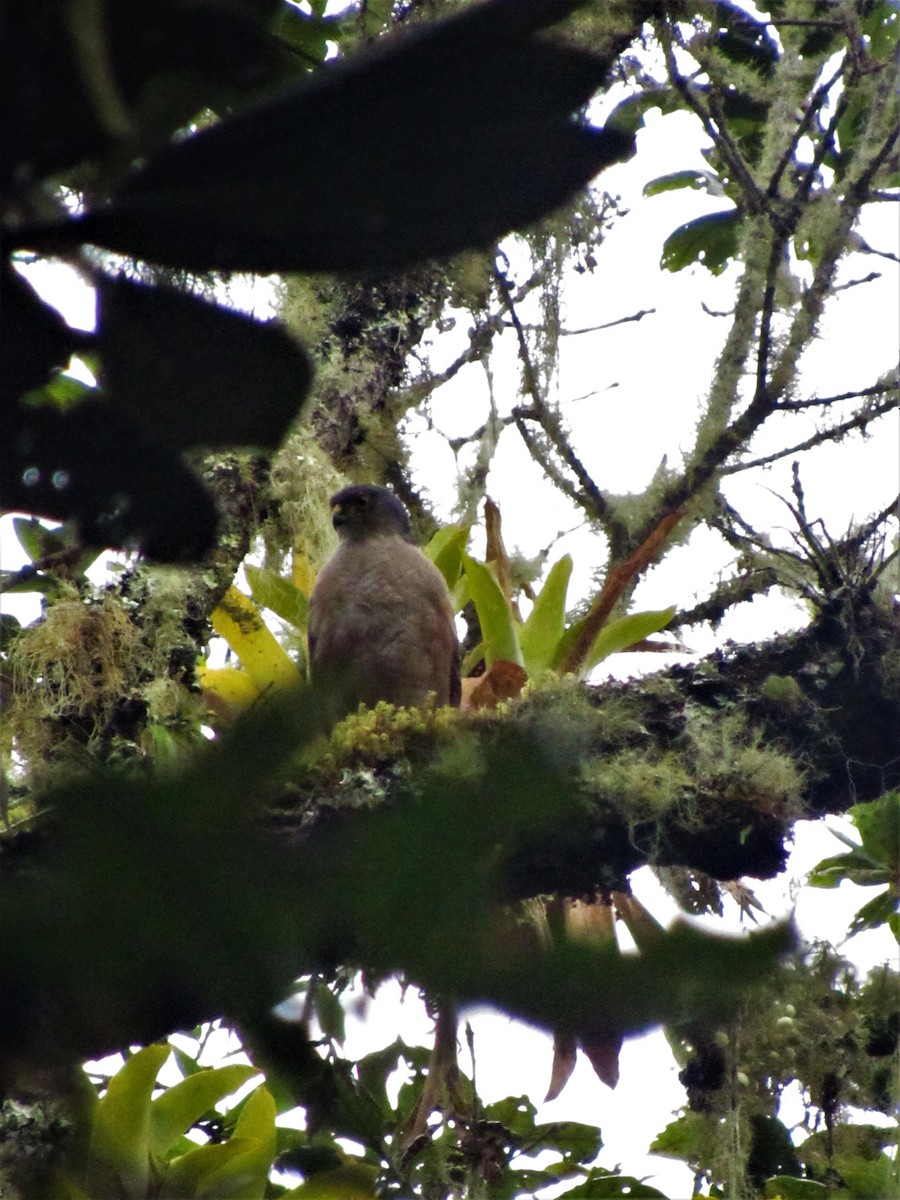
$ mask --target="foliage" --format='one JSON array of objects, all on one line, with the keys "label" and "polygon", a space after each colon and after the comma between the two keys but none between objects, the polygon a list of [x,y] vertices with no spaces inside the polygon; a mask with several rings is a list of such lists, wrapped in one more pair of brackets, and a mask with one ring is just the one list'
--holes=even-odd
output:
[{"label": "foliage", "polygon": [[886,885],[886,890],[861,906],[851,922],[849,936],[886,923],[900,942],[900,915],[897,910],[900,899],[900,795],[892,791],[871,804],[854,806],[847,813],[859,831],[861,840],[857,843],[837,830],[832,830],[833,835],[851,848],[849,852],[822,860],[811,872],[808,881],[811,886],[827,888],[838,887],[845,880],[864,887]]},{"label": "foliage", "polygon": [[[321,66],[327,45],[321,18],[313,18],[298,46],[296,10],[283,4],[242,5],[215,27],[228,44],[228,83],[264,79],[269,98],[247,105],[256,89],[246,87],[238,108],[211,60],[192,5],[173,4],[160,16],[130,4],[109,19],[81,17],[55,31],[64,49],[59,86],[68,78],[77,101],[65,104],[68,128],[60,131],[53,108],[31,109],[27,72],[13,81],[7,98],[21,120],[5,169],[8,180],[32,180],[31,219],[9,218],[3,232],[3,292],[9,349],[4,367],[4,423],[10,432],[0,470],[3,505],[78,523],[83,538],[94,545],[139,546],[151,557],[173,562],[201,557],[215,541],[216,519],[212,503],[179,456],[199,446],[248,445],[272,449],[282,440],[308,392],[311,374],[306,353],[285,331],[153,279],[136,282],[79,259],[98,289],[98,325],[91,336],[70,329],[18,273],[9,252],[75,253],[86,242],[183,272],[388,269],[481,243],[549,211],[605,165],[629,153],[633,139],[571,118],[605,78],[609,59],[557,43],[537,42],[534,34],[568,14],[574,0],[485,5],[391,43],[383,53],[358,56],[307,77],[309,65]],[[193,69],[190,108],[144,108],[176,66],[167,54],[148,60],[132,51],[149,37],[176,43]],[[46,385],[74,354],[88,352],[97,363],[102,386],[63,413]],[[34,66],[47,33],[20,14],[9,31],[13,56]],[[81,212],[67,216],[63,195],[50,219],[39,201],[42,180],[82,187]],[[127,46],[115,77],[105,57],[123,42]],[[191,118],[192,136],[162,143]],[[478,168],[461,173],[451,164],[474,155]],[[222,116],[213,124],[201,119],[205,104]],[[514,99],[527,78],[531,104]],[[123,163],[140,155],[143,164],[123,175]]]},{"label": "foliage", "polygon": [[[4,591],[37,593],[47,606],[33,626],[0,620],[4,837],[0,841],[0,1063],[3,1133],[52,1114],[41,1147],[13,1138],[26,1169],[54,1156],[49,1195],[278,1195],[272,1165],[304,1175],[295,1196],[514,1197],[556,1183],[569,1197],[660,1195],[644,1181],[595,1166],[598,1132],[576,1122],[542,1123],[526,1097],[484,1105],[456,1062],[455,1002],[488,1002],[554,1033],[556,1085],[581,1047],[607,1081],[621,1038],[662,1022],[680,1062],[689,1105],[657,1142],[733,1197],[889,1193],[892,1132],[846,1121],[847,1106],[884,1113],[896,1106],[897,978],[888,968],[859,981],[831,951],[800,952],[784,927],[728,940],[679,923],[664,931],[623,892],[615,902],[639,949],[619,952],[607,897],[639,862],[652,861],[691,910],[719,911],[745,865],[774,874],[796,817],[850,809],[861,840],[813,871],[813,885],[878,884],[850,931],[896,925],[897,766],[891,734],[900,656],[884,590],[890,503],[839,538],[808,513],[796,465],[788,549],[737,511],[729,481],[864,433],[897,407],[894,377],[886,372],[834,397],[808,393],[803,367],[849,251],[869,252],[855,230],[865,207],[897,199],[896,6],[777,0],[766,15],[728,2],[574,4],[574,0],[491,0],[431,21],[431,4],[371,2],[335,17],[278,1],[123,3],[14,6],[4,15],[0,505],[23,514],[14,526],[30,564],[0,579]],[[682,168],[647,183],[648,197],[683,191],[698,207],[663,243],[661,267],[737,278],[720,356],[697,420],[642,490],[618,495],[597,483],[582,426],[557,403],[556,364],[567,330],[565,279],[590,276],[619,205],[581,187],[602,167],[627,156],[649,112],[690,114],[707,136],[705,169]],[[473,717],[375,710],[350,719],[325,746],[326,695],[307,687],[302,634],[331,482],[340,472],[390,483],[404,499],[470,628],[468,666],[517,664],[533,681],[525,696]],[[507,555],[490,501],[484,561],[467,550],[499,443],[512,437],[598,537],[598,583],[568,610],[572,557]],[[799,635],[593,694],[578,684],[603,659],[672,627],[712,621],[777,584],[808,602],[811,626]],[[437,529],[411,479],[398,423],[428,409],[437,388],[481,363],[489,385],[488,417],[451,441],[460,471],[459,523]],[[436,1018],[435,1050],[395,1043],[353,1062],[343,1053],[345,984],[360,971],[370,987],[394,972],[426,989]],[[694,606],[644,611],[632,599],[643,576],[697,533],[712,531],[737,553],[736,569]],[[254,1066],[204,1071],[176,1052],[184,1079],[159,1092],[166,1034],[218,1018],[237,1028]],[[74,329],[37,293],[31,269],[58,255],[77,267],[99,298],[96,331]],[[266,322],[221,302],[233,270],[357,273],[282,282],[284,322]],[[84,1058],[143,1043],[96,1101],[70,1080]],[[472,322],[458,357],[439,370],[415,354],[427,332],[462,320]],[[505,337],[519,358],[519,395],[495,395],[490,355]],[[202,665],[211,628],[224,635],[242,665],[213,671]],[[614,74],[613,111],[602,129],[583,116],[590,97]],[[792,1085],[804,1090],[804,1128],[784,1125],[778,1099]],[[258,1067],[267,1081],[224,1115],[214,1107]],[[96,587],[97,555],[105,547],[138,552]],[[266,557],[244,569],[251,597],[232,583],[251,545]],[[550,918],[518,905],[553,892]],[[272,1016],[293,989],[300,1019]],[[305,1129],[274,1123],[300,1106]],[[618,437],[606,414],[589,436]],[[496,237],[542,219],[498,248]],[[153,572],[149,558],[187,569]]]},{"label": "foliage", "polygon": [[236,1064],[194,1073],[155,1095],[157,1075],[170,1056],[169,1045],[152,1045],[135,1052],[109,1081],[106,1092],[94,1107],[84,1145],[57,1174],[50,1185],[68,1200],[114,1194],[126,1197],[192,1197],[212,1194],[246,1200],[262,1200],[275,1151],[275,1105],[265,1087],[257,1087],[245,1101],[226,1141],[198,1146],[184,1135],[212,1111],[215,1105],[257,1074],[255,1067]]}]

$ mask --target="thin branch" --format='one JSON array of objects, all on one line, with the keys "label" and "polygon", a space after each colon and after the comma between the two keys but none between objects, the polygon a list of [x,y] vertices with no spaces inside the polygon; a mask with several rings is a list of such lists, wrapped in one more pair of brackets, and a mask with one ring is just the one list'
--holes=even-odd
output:
[{"label": "thin branch", "polygon": [[475,326],[469,333],[469,346],[446,368],[437,374],[429,373],[411,383],[409,389],[419,402],[458,374],[464,366],[483,360],[490,351],[493,337],[502,330],[502,322],[498,314],[493,314],[485,321]]},{"label": "thin branch", "polygon": [[777,165],[768,185],[766,194],[770,199],[776,197],[781,179],[785,172],[792,162],[801,138],[807,133],[817,112],[821,109],[831,89],[840,79],[844,72],[847,61],[844,57],[830,79],[818,87],[803,114],[795,132]]},{"label": "thin branch", "polygon": [[818,445],[837,440],[855,429],[864,429],[869,422],[897,408],[897,401],[893,399],[882,404],[875,406],[862,413],[857,413],[850,419],[827,430],[822,430],[804,441],[771,454],[750,461],[730,464],[721,467],[722,476],[734,474],[757,467],[768,465],[785,457],[811,449]]},{"label": "thin branch", "polygon": [[[842,291],[850,290],[851,288],[875,281],[882,277],[881,273],[877,271],[872,271],[867,276],[834,286],[832,290],[836,293]],[[872,251],[874,254],[879,252]]]},{"label": "thin branch", "polygon": [[663,48],[670,80],[689,108],[697,115],[707,135],[717,146],[749,201],[749,212],[758,213],[764,210],[764,198],[739,152],[722,124],[715,121],[711,112],[700,101],[695,91],[678,69],[673,52],[673,27],[665,21],[661,23],[660,43]]},{"label": "thin branch", "polygon": [[771,409],[774,401],[768,396],[768,375],[772,338],[772,323],[774,316],[778,274],[782,264],[786,247],[791,231],[776,231],[772,242],[767,267],[760,321],[757,355],[755,403],[759,405],[761,415],[760,424]]},{"label": "thin branch", "polygon": [[530,455],[541,468],[554,485],[578,507],[584,511],[584,496],[575,486],[559,469],[541,445],[533,430],[526,425],[522,414],[526,412],[531,416],[531,410],[514,409],[512,414],[518,431]]},{"label": "thin branch", "polygon": [[780,582],[775,568],[767,566],[753,568],[746,573],[720,583],[708,597],[689,610],[678,610],[677,623],[679,628],[690,627],[707,622],[716,628],[728,611],[740,603],[751,601],[757,596],[765,594]]},{"label": "thin branch", "polygon": [[576,336],[595,332],[615,327],[627,323],[641,321],[645,316],[657,313],[656,307],[646,310],[640,310],[631,315],[598,325],[572,330],[564,328],[560,330],[561,336]]},{"label": "thin branch", "polygon": [[775,408],[780,411],[799,411],[815,407],[825,407],[843,401],[881,395],[898,390],[895,382],[880,382],[865,388],[826,397],[818,397],[800,401],[780,401],[775,403]]},{"label": "thin branch", "polygon": [[[517,338],[520,360],[522,364],[525,388],[532,401],[532,411],[514,411],[517,429],[531,452],[535,440],[526,436],[524,418],[533,415],[553,447],[576,478],[583,491],[576,501],[582,509],[591,509],[593,516],[601,520],[608,515],[607,501],[573,450],[562,428],[557,414],[547,405],[539,384],[537,372],[532,361],[524,329],[520,321],[508,281],[499,269],[495,267],[495,279],[506,306]],[[572,499],[574,489],[564,489]],[[559,480],[559,473],[555,473],[555,480]],[[546,461],[541,464],[546,468]]]}]

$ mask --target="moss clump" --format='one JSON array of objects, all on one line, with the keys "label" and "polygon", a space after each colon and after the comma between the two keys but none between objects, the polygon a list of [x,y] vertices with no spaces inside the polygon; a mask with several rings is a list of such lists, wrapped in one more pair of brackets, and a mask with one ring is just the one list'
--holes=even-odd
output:
[{"label": "moss clump", "polygon": [[64,597],[49,607],[44,617],[15,638],[9,657],[13,685],[7,720],[17,752],[33,780],[37,772],[45,773],[50,762],[86,752],[110,759],[139,759],[153,752],[154,738],[146,736],[149,726],[170,728],[193,739],[203,713],[199,693],[191,689],[197,644],[186,634],[184,572],[130,572],[93,601]]},{"label": "moss clump", "polygon": [[114,715],[135,682],[135,663],[140,660],[138,632],[120,603],[107,596],[100,604],[87,605],[78,600],[59,601],[49,609],[44,619],[26,630],[16,641],[11,656],[13,687],[11,722],[17,749],[26,762],[36,763],[47,757],[61,741],[90,742],[112,724]]},{"label": "moss clump", "polygon": [[676,805],[685,808],[689,806],[694,785],[691,776],[680,757],[674,753],[649,754],[635,750],[625,750],[608,758],[595,759],[584,768],[582,776],[586,783],[631,824],[660,819]]},{"label": "moss clump", "polygon": [[402,708],[380,701],[373,709],[362,706],[335,726],[328,738],[323,740],[305,756],[303,768],[320,786],[339,781],[349,773],[365,770],[378,770],[390,767],[395,774],[403,770],[403,763],[410,758],[418,758],[426,747],[431,754],[437,741],[447,739],[458,724],[458,717],[454,709],[426,707]]},{"label": "moss clump", "polygon": [[774,745],[764,743],[761,731],[750,722],[743,710],[734,709],[730,714],[710,713],[695,713],[689,718],[684,751],[691,766],[697,790],[719,796],[732,806],[745,805],[753,809],[754,813],[768,815],[781,820],[802,814],[803,773],[791,756]]},{"label": "moss clump", "polygon": [[796,680],[789,676],[771,674],[763,681],[760,691],[764,700],[790,712],[800,711],[806,702],[802,691]]}]

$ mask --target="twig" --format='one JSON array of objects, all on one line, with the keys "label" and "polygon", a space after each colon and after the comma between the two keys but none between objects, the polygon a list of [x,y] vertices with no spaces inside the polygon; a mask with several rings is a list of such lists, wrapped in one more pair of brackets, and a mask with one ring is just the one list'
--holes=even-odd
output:
[{"label": "twig", "polygon": [[[560,328],[560,336],[577,336],[609,329],[626,323],[637,322],[647,315],[652,315],[658,311],[654,308],[646,310],[640,310],[634,314],[605,323],[577,329]],[[522,323],[522,329],[529,331],[539,331],[543,326]],[[508,327],[513,327],[513,321],[503,323]]]},{"label": "twig", "polygon": [[765,456],[746,462],[729,464],[721,467],[721,474],[725,476],[758,467],[768,465],[785,457],[808,450],[829,441],[837,440],[856,428],[863,429],[871,421],[897,408],[897,400],[891,400],[860,413],[855,414],[853,418],[825,430],[819,432],[802,442]]},{"label": "twig", "polygon": [[856,399],[868,396],[882,395],[890,391],[896,391],[897,387],[896,383],[890,382],[873,384],[866,388],[842,393],[826,397],[818,397],[800,401],[780,401],[775,403],[775,408],[780,411],[799,411],[815,407],[824,407],[847,400]]}]

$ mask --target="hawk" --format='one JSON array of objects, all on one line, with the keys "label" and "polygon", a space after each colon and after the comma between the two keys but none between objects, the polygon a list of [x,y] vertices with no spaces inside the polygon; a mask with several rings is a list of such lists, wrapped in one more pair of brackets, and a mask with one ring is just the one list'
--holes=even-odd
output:
[{"label": "hawk", "polygon": [[380,700],[407,707],[422,705],[431,695],[437,705],[458,705],[460,701],[459,645],[451,600],[442,574],[413,543],[408,514],[400,500],[387,489],[370,485],[352,485],[331,497],[334,526],[340,539],[337,550],[319,574],[310,599],[309,624],[309,653],[312,679],[333,678],[341,688],[343,698],[351,705],[361,702],[371,707]]}]

